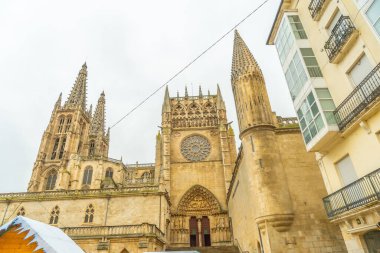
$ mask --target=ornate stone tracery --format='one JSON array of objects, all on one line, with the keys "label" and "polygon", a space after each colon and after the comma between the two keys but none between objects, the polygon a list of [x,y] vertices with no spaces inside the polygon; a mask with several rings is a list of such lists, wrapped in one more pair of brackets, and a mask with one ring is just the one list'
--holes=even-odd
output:
[{"label": "ornate stone tracery", "polygon": [[214,195],[210,191],[204,187],[199,185],[195,185],[188,190],[183,196],[180,201],[178,207],[178,213],[182,214],[191,215],[209,215],[219,213],[221,212],[221,207],[218,201]]},{"label": "ornate stone tracery", "polygon": [[181,146],[181,152],[182,154],[187,160],[192,161],[201,161],[203,160],[209,155],[211,148],[209,141],[204,137],[199,135],[194,135],[192,136],[187,137],[182,141]]}]

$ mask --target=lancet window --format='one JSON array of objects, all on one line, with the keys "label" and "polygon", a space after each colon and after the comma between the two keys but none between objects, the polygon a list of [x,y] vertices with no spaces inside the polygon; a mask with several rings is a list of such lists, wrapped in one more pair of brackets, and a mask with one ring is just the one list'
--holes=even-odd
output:
[{"label": "lancet window", "polygon": [[93,156],[95,153],[95,141],[93,140],[90,141],[89,150],[89,156]]},{"label": "lancet window", "polygon": [[54,160],[56,157],[57,151],[59,144],[59,138],[56,138],[54,142],[54,144],[51,156],[51,160]]},{"label": "lancet window", "polygon": [[69,131],[71,126],[72,118],[70,115],[69,117],[67,117],[66,121],[65,132]]},{"label": "lancet window", "polygon": [[91,185],[93,171],[92,167],[86,167],[85,171],[84,172],[82,184],[85,185]]},{"label": "lancet window", "polygon": [[105,177],[107,177],[112,178],[113,176],[113,169],[112,168],[108,168],[106,171],[106,173]]},{"label": "lancet window", "polygon": [[66,137],[63,137],[61,141],[61,144],[59,154],[59,159],[61,159],[63,157],[65,145],[66,143]]},{"label": "lancet window", "polygon": [[94,218],[94,206],[91,204],[87,207],[85,215],[84,223],[92,223]]},{"label": "lancet window", "polygon": [[45,189],[46,190],[53,190],[55,187],[56,182],[57,178],[57,171],[53,169],[48,173],[47,178]]},{"label": "lancet window", "polygon": [[56,224],[58,223],[59,215],[60,211],[58,206],[55,206],[52,210],[50,214],[50,217],[49,224]]},{"label": "lancet window", "polygon": [[63,116],[59,118],[58,133],[61,133],[63,129],[65,119]]}]

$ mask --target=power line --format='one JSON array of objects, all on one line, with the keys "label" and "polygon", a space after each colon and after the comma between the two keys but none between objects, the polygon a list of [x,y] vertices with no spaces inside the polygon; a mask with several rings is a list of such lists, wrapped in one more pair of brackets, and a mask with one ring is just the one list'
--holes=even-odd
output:
[{"label": "power line", "polygon": [[127,117],[133,112],[141,106],[148,100],[164,87],[167,85],[174,79],[199,59],[205,54],[222,40],[229,34],[236,29],[236,28],[250,17],[270,0],[265,0],[257,7],[241,20],[230,29],[218,39],[207,48],[191,61],[181,69],[179,71],[163,84],[155,90],[148,96],[144,99],[116,122],[109,128],[113,128]]}]

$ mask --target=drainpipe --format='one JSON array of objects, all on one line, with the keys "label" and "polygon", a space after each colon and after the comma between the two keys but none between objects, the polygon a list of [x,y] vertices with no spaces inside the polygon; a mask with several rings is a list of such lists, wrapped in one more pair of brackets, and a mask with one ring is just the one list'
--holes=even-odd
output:
[{"label": "drainpipe", "polygon": [[11,201],[7,199],[6,201],[7,205],[3,216],[2,221],[0,226],[2,226],[4,223],[5,217],[9,207]]}]

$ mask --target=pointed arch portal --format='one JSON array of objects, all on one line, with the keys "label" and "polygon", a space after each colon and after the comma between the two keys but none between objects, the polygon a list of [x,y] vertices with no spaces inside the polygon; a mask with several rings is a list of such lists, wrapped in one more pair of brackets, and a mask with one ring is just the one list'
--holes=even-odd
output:
[{"label": "pointed arch portal", "polygon": [[183,196],[180,201],[178,207],[178,213],[186,215],[207,215],[216,214],[221,211],[221,207],[218,201],[214,195],[210,191],[204,187],[200,185],[195,185],[189,189]]}]

